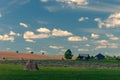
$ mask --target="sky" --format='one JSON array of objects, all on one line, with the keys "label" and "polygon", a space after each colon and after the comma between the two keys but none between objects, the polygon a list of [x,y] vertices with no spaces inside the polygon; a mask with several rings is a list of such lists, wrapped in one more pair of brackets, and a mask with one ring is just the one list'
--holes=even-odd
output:
[{"label": "sky", "polygon": [[32,51],[35,53],[40,54],[44,52],[45,54],[54,55],[63,55],[64,53],[67,49],[71,49],[73,55],[84,54],[97,55],[95,54],[101,53],[105,55],[115,56],[120,56],[120,34],[119,36],[120,30],[120,0],[0,0],[0,51],[7,51],[16,52],[16,51],[28,53]]}]

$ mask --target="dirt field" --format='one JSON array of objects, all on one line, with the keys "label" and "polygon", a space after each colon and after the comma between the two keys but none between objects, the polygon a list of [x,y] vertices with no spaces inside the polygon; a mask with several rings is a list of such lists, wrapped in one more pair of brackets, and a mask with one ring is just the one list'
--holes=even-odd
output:
[{"label": "dirt field", "polygon": [[61,60],[61,59],[65,57],[63,56],[58,56],[46,55],[34,54],[26,53],[22,53],[8,52],[0,52],[0,59],[7,58],[20,59],[54,59]]}]

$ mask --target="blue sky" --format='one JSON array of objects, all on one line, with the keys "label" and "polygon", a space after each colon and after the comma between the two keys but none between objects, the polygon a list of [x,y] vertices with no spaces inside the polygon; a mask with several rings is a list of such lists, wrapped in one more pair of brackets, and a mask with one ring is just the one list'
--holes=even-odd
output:
[{"label": "blue sky", "polygon": [[119,46],[120,40],[120,34],[119,36],[120,28],[120,1],[118,0],[0,0],[0,51],[11,51],[16,52],[14,51],[27,52],[34,51],[35,53],[40,54],[43,52],[46,54],[53,55],[63,55],[64,53],[67,49],[71,49],[73,53],[73,55],[78,55],[79,53],[83,54],[87,54],[94,55],[100,53],[113,56],[114,55],[120,55],[120,44]]}]

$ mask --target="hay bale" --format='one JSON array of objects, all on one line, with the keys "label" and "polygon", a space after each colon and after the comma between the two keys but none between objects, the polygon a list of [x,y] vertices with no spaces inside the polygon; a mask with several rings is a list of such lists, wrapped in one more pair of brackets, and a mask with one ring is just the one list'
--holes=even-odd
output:
[{"label": "hay bale", "polygon": [[39,70],[37,63],[33,62],[32,60],[28,60],[25,65],[25,70]]}]

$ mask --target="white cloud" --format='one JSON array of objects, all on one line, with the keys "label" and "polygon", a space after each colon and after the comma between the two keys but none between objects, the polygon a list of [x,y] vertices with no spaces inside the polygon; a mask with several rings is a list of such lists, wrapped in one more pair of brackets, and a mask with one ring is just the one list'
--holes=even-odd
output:
[{"label": "white cloud", "polygon": [[11,48],[6,48],[7,51],[10,51]]},{"label": "white cloud", "polygon": [[32,52],[33,51],[32,48],[28,47],[26,47],[26,51],[28,52]]},{"label": "white cloud", "polygon": [[58,10],[59,8],[55,6],[45,6],[45,10],[46,9],[50,12],[54,12]]},{"label": "white cloud", "polygon": [[48,0],[39,0],[42,2],[48,2]]},{"label": "white cloud", "polygon": [[0,12],[0,17],[1,19],[2,15]]},{"label": "white cloud", "polygon": [[106,48],[110,48],[113,49],[118,48],[118,45],[114,43],[108,43],[106,44],[102,44],[96,47],[95,50],[100,49]]},{"label": "white cloud", "polygon": [[36,30],[38,31],[36,32],[46,33],[50,33],[50,30],[47,28],[40,28]]},{"label": "white cloud", "polygon": [[26,42],[29,42],[34,43],[35,41],[31,39],[25,39]]},{"label": "white cloud", "polygon": [[99,28],[105,27],[108,28],[112,28],[119,27],[120,25],[120,12],[118,13],[116,13],[109,15],[107,19],[103,20],[99,19],[101,18],[96,18],[95,21],[97,21],[99,26]]},{"label": "white cloud", "polygon": [[28,25],[22,22],[20,22],[19,25],[23,27],[28,28]]},{"label": "white cloud", "polygon": [[53,49],[62,49],[64,47],[60,46],[50,45],[49,47]]},{"label": "white cloud", "polygon": [[98,46],[96,46],[95,50],[100,49],[106,48],[110,48],[115,49],[113,48],[118,48],[118,44],[114,43],[110,43],[106,40],[97,40],[99,41],[94,42],[98,44]]},{"label": "white cloud", "polygon": [[105,45],[100,45],[95,48],[96,50],[99,49],[107,48],[107,46]]},{"label": "white cloud", "polygon": [[99,35],[94,33],[93,33],[91,34],[91,38],[96,38],[94,39],[99,38]]},{"label": "white cloud", "polygon": [[16,33],[12,31],[10,31],[9,35],[16,35]]},{"label": "white cloud", "polygon": [[77,20],[80,22],[90,19],[87,17],[82,17]]},{"label": "white cloud", "polygon": [[14,41],[14,37],[12,36],[10,36],[6,34],[4,35],[0,35],[0,40],[3,41],[9,41],[13,42]]},{"label": "white cloud", "polygon": [[95,18],[94,21],[98,22],[98,27],[101,28],[102,28],[102,27],[104,24],[101,20],[100,18]]},{"label": "white cloud", "polygon": [[69,36],[73,35],[71,32],[65,31],[58,29],[53,29],[52,34],[52,36],[61,36],[61,37],[65,36]]},{"label": "white cloud", "polygon": [[88,1],[86,0],[56,0],[56,1],[68,4],[69,6],[76,5],[74,4],[79,5],[87,5],[88,3]]},{"label": "white cloud", "polygon": [[110,44],[108,44],[108,48],[118,48],[118,44],[112,43]]},{"label": "white cloud", "polygon": [[30,31],[26,31],[23,36],[25,39],[38,39],[45,38],[49,38],[49,34],[35,34],[34,32]]},{"label": "white cloud", "polygon": [[31,50],[31,48],[30,47],[26,47],[26,50]]},{"label": "white cloud", "polygon": [[106,34],[107,37],[112,40],[119,40],[119,37],[117,37],[112,34]]},{"label": "white cloud", "polygon": [[10,31],[9,34],[11,36],[22,36],[18,33],[15,33],[14,31]]},{"label": "white cloud", "polygon": [[70,37],[68,37],[68,41],[85,41],[89,39],[86,37],[73,36],[72,36]]},{"label": "white cloud", "polygon": [[99,40],[94,43],[97,43],[103,45],[108,44],[108,41],[106,40]]},{"label": "white cloud", "polygon": [[45,53],[46,55],[47,51],[45,50],[40,50],[40,53]]},{"label": "white cloud", "polygon": [[88,49],[78,49],[78,51],[85,51],[85,52],[90,50]]},{"label": "white cloud", "polygon": [[89,47],[91,45],[89,44],[85,44],[86,47]]}]

